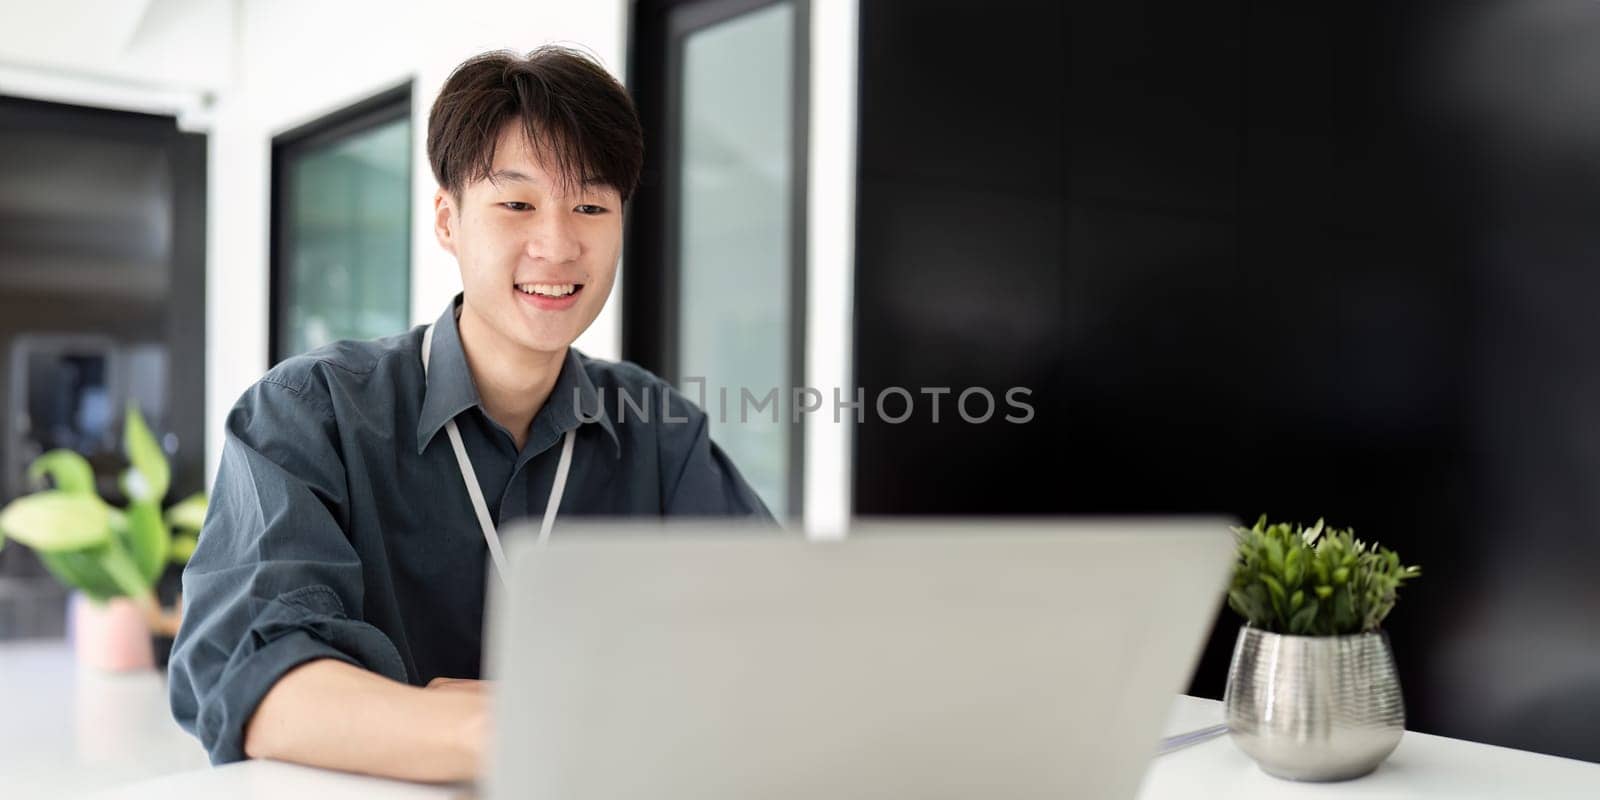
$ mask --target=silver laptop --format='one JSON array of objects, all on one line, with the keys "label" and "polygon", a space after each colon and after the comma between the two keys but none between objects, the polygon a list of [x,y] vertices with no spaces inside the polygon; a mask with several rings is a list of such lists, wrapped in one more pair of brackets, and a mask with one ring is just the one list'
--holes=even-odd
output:
[{"label": "silver laptop", "polygon": [[498,681],[495,751],[484,790],[492,798],[718,800],[725,798],[1132,798],[1157,745],[1168,707],[1185,687],[1223,594],[1233,549],[1226,519],[1065,521],[1055,520],[948,519],[857,523],[844,540],[821,541],[723,523],[563,524],[543,547],[535,545],[536,529],[508,533],[509,587],[491,590],[489,672]]}]

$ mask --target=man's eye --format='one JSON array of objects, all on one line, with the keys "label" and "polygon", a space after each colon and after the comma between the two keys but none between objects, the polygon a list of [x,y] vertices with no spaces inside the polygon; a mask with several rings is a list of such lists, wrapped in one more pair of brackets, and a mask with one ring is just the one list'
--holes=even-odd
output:
[{"label": "man's eye", "polygon": [[589,215],[598,215],[606,213],[608,209],[596,205],[587,204],[578,206],[575,210],[582,214]]},{"label": "man's eye", "polygon": [[499,204],[510,210],[515,211],[521,211],[530,210],[534,207],[527,203],[518,201],[511,201]]}]

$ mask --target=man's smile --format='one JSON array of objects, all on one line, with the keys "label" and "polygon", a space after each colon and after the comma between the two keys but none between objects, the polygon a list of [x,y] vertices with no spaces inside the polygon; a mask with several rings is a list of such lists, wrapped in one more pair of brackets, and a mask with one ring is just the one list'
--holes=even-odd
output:
[{"label": "man's smile", "polygon": [[558,284],[536,283],[515,284],[516,291],[521,300],[543,310],[564,310],[575,305],[584,285],[578,283]]}]

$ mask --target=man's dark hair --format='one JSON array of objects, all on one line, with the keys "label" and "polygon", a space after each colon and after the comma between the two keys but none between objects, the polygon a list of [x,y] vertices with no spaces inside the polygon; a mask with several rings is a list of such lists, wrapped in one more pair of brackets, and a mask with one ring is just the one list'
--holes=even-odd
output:
[{"label": "man's dark hair", "polygon": [[627,91],[590,56],[562,46],[543,46],[522,56],[508,50],[480,54],[459,65],[446,81],[430,111],[426,151],[437,182],[459,200],[464,186],[491,175],[498,136],[507,122],[518,122],[532,150],[559,182],[559,190],[569,194],[587,181],[598,181],[616,188],[625,202],[636,188],[643,161],[643,135],[636,111]]}]

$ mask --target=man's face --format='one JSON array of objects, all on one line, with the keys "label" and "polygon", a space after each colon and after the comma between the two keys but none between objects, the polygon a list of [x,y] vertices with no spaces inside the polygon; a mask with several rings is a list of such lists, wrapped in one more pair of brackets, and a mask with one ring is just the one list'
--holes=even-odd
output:
[{"label": "man's face", "polygon": [[458,259],[464,290],[464,314],[471,313],[506,343],[547,354],[565,349],[594,321],[612,290],[621,246],[623,222],[620,193],[613,187],[590,183],[563,196],[559,179],[530,148],[517,123],[508,123],[499,134],[491,176],[465,185],[458,201],[442,188],[435,196],[435,231],[441,245]]}]

